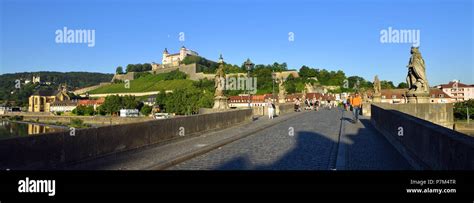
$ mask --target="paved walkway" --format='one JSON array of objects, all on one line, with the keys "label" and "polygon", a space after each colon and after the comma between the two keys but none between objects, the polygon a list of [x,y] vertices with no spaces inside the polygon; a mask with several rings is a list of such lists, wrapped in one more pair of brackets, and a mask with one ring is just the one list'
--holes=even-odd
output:
[{"label": "paved walkway", "polygon": [[[203,155],[181,163],[169,169],[184,170],[243,170],[363,170],[397,170],[410,169],[409,165],[387,141],[371,127],[367,118],[362,118],[362,122],[352,124],[352,113],[334,110],[322,110],[318,112],[306,112],[294,118],[276,126],[271,127],[245,138]],[[295,131],[294,136],[288,136],[288,127],[293,127]]]},{"label": "paved walkway", "polygon": [[128,151],[78,163],[67,167],[64,169],[83,170],[127,170],[150,169],[163,169],[173,165],[183,159],[187,159],[212,150],[221,146],[250,135],[251,134],[280,123],[299,115],[298,113],[290,113],[270,120],[268,117],[261,117],[255,118],[253,122],[249,122],[225,129],[206,133],[192,137],[184,137],[183,139],[144,148],[137,150]]},{"label": "paved walkway", "polygon": [[345,153],[345,164],[342,164],[339,169],[356,170],[408,170],[412,168],[408,163],[395,149],[370,123],[370,118],[361,116],[360,118],[360,122],[353,124],[351,120],[353,117],[351,112],[345,112],[343,121],[344,131],[343,135],[341,137],[340,147],[344,148],[341,153]]},{"label": "paved walkway", "polygon": [[[225,170],[326,170],[334,167],[337,150],[337,144],[340,127],[341,112],[334,110],[322,110],[318,112],[302,112],[297,116],[276,126],[271,127],[218,149],[203,155],[176,165],[169,169],[202,169]],[[294,130],[294,135],[290,134],[290,130]]]},{"label": "paved walkway", "polygon": [[84,162],[67,168],[69,169],[159,169],[182,170],[396,170],[411,169],[409,165],[389,143],[371,125],[367,118],[362,117],[361,122],[355,124],[351,122],[352,116],[349,112],[344,112],[339,109],[324,109],[317,112],[311,111],[292,113],[270,120],[265,117],[261,117],[255,121],[243,124],[219,131],[206,133],[202,135],[173,142],[122,153]]}]

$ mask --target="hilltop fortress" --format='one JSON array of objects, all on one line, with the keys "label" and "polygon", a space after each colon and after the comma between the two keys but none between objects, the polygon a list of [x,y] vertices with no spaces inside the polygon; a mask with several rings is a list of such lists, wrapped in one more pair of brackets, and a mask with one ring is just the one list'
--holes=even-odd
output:
[{"label": "hilltop fortress", "polygon": [[[205,73],[199,71],[198,67],[199,65],[195,63],[190,64],[186,64],[182,63],[186,56],[198,56],[200,57],[198,53],[183,46],[182,46],[178,53],[170,54],[166,47],[163,52],[162,57],[162,63],[158,64],[153,62],[151,64],[153,70],[147,71],[153,74],[157,74],[170,72],[176,70],[186,73],[189,77],[190,80],[198,80],[208,78],[206,79],[214,80],[215,74]],[[129,72],[125,74],[115,74],[112,80],[112,82],[116,80],[123,80],[121,81],[129,80],[129,81],[134,79],[135,72]],[[286,78],[290,73],[294,77],[299,77],[298,72],[296,71],[286,71],[279,73],[278,72],[278,76]],[[237,74],[228,74],[228,76],[246,76],[246,73],[239,73]]]},{"label": "hilltop fortress", "polygon": [[[183,46],[181,46],[179,53],[170,54],[166,47],[163,52],[162,57],[162,64],[158,64],[153,61],[151,65],[153,70],[147,71],[153,74],[157,74],[170,72],[176,70],[178,70],[187,74],[191,80],[197,80],[206,78],[209,79],[213,79],[215,74],[207,74],[197,71],[198,64],[195,63],[191,64],[183,64],[182,62],[186,56],[199,56],[198,53]],[[134,78],[135,72],[129,72],[125,74],[115,74],[112,80],[112,82],[116,80],[133,80]]]}]

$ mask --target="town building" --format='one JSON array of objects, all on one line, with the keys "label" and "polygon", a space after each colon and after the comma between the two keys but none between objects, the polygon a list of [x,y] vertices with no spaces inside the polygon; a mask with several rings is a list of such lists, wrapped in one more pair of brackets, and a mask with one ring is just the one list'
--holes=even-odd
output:
[{"label": "town building", "polygon": [[50,108],[52,103],[56,101],[61,101],[70,100],[70,98],[68,94],[67,95],[66,85],[62,86],[57,90],[39,90],[32,94],[29,98],[29,102],[28,111],[31,112],[50,112]]},{"label": "town building", "polygon": [[[381,92],[381,103],[390,103],[392,104],[407,103],[405,94],[407,90],[408,89],[382,89]],[[439,89],[435,88],[430,88],[430,103],[451,103],[455,102],[455,99],[451,97],[447,94]]]},{"label": "town building", "polygon": [[250,106],[254,107],[257,106],[266,106],[268,101],[268,99],[272,99],[272,94],[265,94],[263,95],[252,95],[249,97],[248,95],[230,96],[228,97],[229,99],[228,103],[230,108],[244,108],[249,106],[249,98],[250,100]]},{"label": "town building", "polygon": [[50,108],[50,112],[71,112],[76,108],[78,103],[77,100],[67,100],[59,101],[60,100],[52,102]]},{"label": "town building", "polygon": [[474,99],[474,85],[468,85],[460,82],[456,80],[452,81],[447,84],[442,84],[435,87],[441,90],[452,98],[454,98],[456,102],[457,101],[466,101],[470,99]]},{"label": "town building", "polygon": [[33,76],[32,81],[34,83],[41,83],[40,76],[39,75],[37,76]]},{"label": "town building", "polygon": [[103,97],[96,99],[89,99],[79,100],[78,103],[79,106],[92,106],[94,109],[96,111],[98,107],[104,103],[105,102],[105,98]]}]

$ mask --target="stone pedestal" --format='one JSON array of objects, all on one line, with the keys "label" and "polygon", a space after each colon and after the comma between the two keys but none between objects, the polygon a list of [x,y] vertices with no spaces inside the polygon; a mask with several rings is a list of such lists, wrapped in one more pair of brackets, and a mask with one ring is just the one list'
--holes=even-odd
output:
[{"label": "stone pedestal", "polygon": [[374,95],[372,99],[372,102],[375,103],[380,103],[381,101],[381,96],[379,95]]},{"label": "stone pedestal", "polygon": [[286,101],[286,100],[284,96],[279,96],[278,99],[278,103],[282,104],[287,102]]},{"label": "stone pedestal", "polygon": [[430,103],[430,100],[429,93],[423,92],[413,92],[409,91],[406,93],[407,99],[407,103],[416,103],[414,104],[421,103]]},{"label": "stone pedestal", "polygon": [[229,109],[228,102],[228,98],[224,96],[217,96],[216,98],[215,96],[214,102],[215,100],[214,104],[213,109],[224,110],[225,110]]}]

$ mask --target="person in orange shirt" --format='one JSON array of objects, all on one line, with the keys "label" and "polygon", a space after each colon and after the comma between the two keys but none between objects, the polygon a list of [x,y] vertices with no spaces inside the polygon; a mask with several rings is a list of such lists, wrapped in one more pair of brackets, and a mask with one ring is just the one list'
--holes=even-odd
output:
[{"label": "person in orange shirt", "polygon": [[358,117],[360,113],[360,111],[362,104],[362,100],[359,94],[357,92],[354,97],[350,100],[350,102],[353,108],[354,118],[354,123],[358,122],[359,121]]}]

